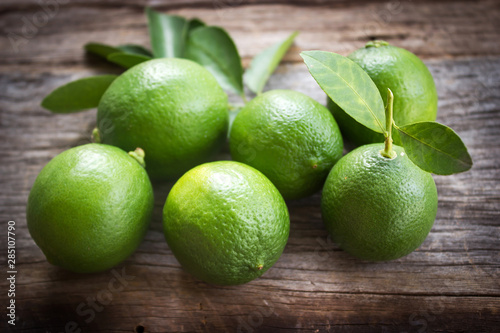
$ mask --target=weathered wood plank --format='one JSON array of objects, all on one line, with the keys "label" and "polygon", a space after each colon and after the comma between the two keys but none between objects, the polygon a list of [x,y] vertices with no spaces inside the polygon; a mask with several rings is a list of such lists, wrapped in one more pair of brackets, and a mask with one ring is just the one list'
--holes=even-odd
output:
[{"label": "weathered wood plank", "polygon": [[[251,5],[274,4],[282,4],[303,6],[334,5],[336,4],[343,5],[350,2],[355,2],[358,4],[364,4],[368,2],[387,2],[383,0],[357,0],[353,1],[345,0],[280,0],[276,1],[270,0],[122,0],[74,0],[70,2],[67,0],[58,0],[58,4],[75,5],[98,6],[102,7],[119,6],[124,6],[139,7],[150,6],[159,7],[164,9],[179,8],[187,8],[191,7],[200,8],[210,8],[215,9],[229,7],[234,7]],[[38,0],[5,0],[1,3],[0,8],[13,8],[32,6],[39,6]],[[419,0],[419,2],[432,2],[428,0]],[[453,0],[445,0],[444,2]]]},{"label": "weathered wood plank", "polygon": [[[49,306],[40,300],[31,300],[24,304],[51,312],[54,320],[42,328],[52,332],[61,332],[70,320],[86,331],[101,332],[133,332],[137,326],[142,326],[149,332],[288,332],[292,331],[311,332],[356,331],[360,332],[385,331],[417,332],[443,330],[447,332],[487,331],[498,325],[497,317],[498,301],[490,297],[442,297],[421,297],[370,295],[337,294],[317,292],[295,293],[277,290],[270,297],[267,289],[256,289],[252,303],[237,297],[242,291],[235,288],[217,288],[181,281],[173,281],[160,270],[137,271],[137,273],[157,275],[157,288],[135,276],[123,291],[109,296],[110,303],[92,312],[86,297],[99,298],[99,292],[106,289],[112,274],[108,275],[106,280],[98,281],[90,294],[83,293],[73,299],[54,300]],[[45,318],[29,316],[22,330],[28,332],[37,330]],[[56,288],[61,284],[75,284],[75,280],[55,281],[50,287]],[[368,322],[353,317],[354,312],[361,318],[369,318]],[[76,310],[80,305],[83,315],[79,316]],[[155,301],[152,305],[144,299]],[[471,310],[464,312],[464,307]]]},{"label": "weathered wood plank", "polygon": [[[225,26],[234,37],[246,63],[258,52],[297,29],[301,31],[296,44],[269,83],[267,89],[282,88],[301,91],[324,103],[325,97],[297,56],[301,49],[325,49],[345,54],[361,46],[370,38],[384,38],[423,57],[435,77],[439,96],[439,121],[454,128],[464,140],[475,162],[470,172],[447,177],[435,176],[439,194],[439,209],[435,224],[428,238],[418,250],[404,258],[388,263],[363,262],[350,257],[330,241],[322,224],[319,206],[320,194],[288,204],[293,222],[289,242],[279,262],[261,278],[242,286],[232,287],[210,286],[194,279],[182,270],[164,240],[161,224],[161,210],[171,184],[155,184],[155,214],[150,230],[137,252],[114,270],[92,275],[73,274],[49,265],[29,236],[25,219],[25,206],[29,190],[38,172],[56,154],[70,147],[86,143],[95,124],[95,110],[71,115],[55,115],[41,109],[38,102],[52,89],[71,80],[101,73],[119,73],[120,69],[83,54],[81,46],[91,40],[115,44],[129,42],[148,45],[146,23],[141,7],[146,1],[77,1],[59,7],[58,12],[15,52],[5,34],[11,32],[22,35],[23,17],[30,19],[41,9],[35,0],[7,0],[0,4],[0,191],[0,234],[5,235],[5,221],[13,219],[17,221],[18,275],[16,299],[19,319],[16,332],[61,332],[73,320],[83,331],[130,332],[142,324],[146,332],[239,331],[246,332],[429,331],[495,331],[500,329],[500,129],[500,32],[498,28],[500,5],[497,1],[457,2],[432,2],[400,1],[400,7],[385,1],[376,2],[332,0],[294,1],[295,6],[269,4],[267,0],[237,1],[180,0],[147,2],[171,13],[202,18],[209,23]],[[123,270],[134,278],[126,281],[122,291],[107,293],[110,281]],[[0,263],[6,260],[6,242],[0,243]],[[94,297],[98,303],[92,313],[89,303]],[[5,321],[1,321],[0,330],[10,330]],[[6,280],[0,280],[0,289],[5,290]],[[229,158],[226,151],[219,158]]]},{"label": "weathered wood plank", "polygon": [[[500,3],[495,1],[463,2],[430,2],[422,5],[412,1],[399,1],[397,6],[386,3],[346,3],[341,6],[322,6],[308,7],[273,5],[227,7],[215,8],[182,8],[169,10],[170,13],[203,18],[207,23],[225,27],[233,37],[246,63],[261,50],[284,38],[294,30],[302,32],[296,39],[296,46],[286,57],[286,61],[301,61],[298,50],[305,49],[323,49],[346,54],[363,45],[368,39],[381,38],[406,48],[425,58],[434,57],[452,57],[474,55],[500,55],[500,40]],[[114,44],[132,42],[147,46],[149,42],[145,17],[141,9],[121,6],[113,7],[73,5],[66,8],[63,4],[51,19],[36,19],[39,8],[30,7],[26,10],[6,10],[0,14],[0,65],[31,65],[36,68],[57,65],[58,69],[84,63],[82,47],[86,42],[93,41]],[[33,21],[39,22],[39,27],[28,28]]]},{"label": "weathered wood plank", "polygon": [[[284,254],[275,266],[261,278],[243,286],[233,287],[214,287],[195,280],[181,269],[164,240],[161,228],[161,210],[170,185],[157,186],[155,214],[151,229],[138,251],[114,271],[134,276],[120,292],[112,293],[112,301],[94,314],[92,321],[87,298],[104,298],[100,304],[106,303],[111,296],[106,291],[113,276],[112,271],[89,275],[72,274],[49,265],[31,239],[26,228],[24,209],[29,189],[41,167],[58,152],[87,141],[95,120],[95,111],[69,115],[55,115],[41,109],[38,104],[42,97],[56,86],[73,79],[107,71],[107,67],[95,69],[76,67],[48,74],[42,71],[5,73],[0,80],[1,114],[0,149],[4,152],[0,169],[2,188],[0,195],[0,214],[2,221],[14,218],[18,223],[18,290],[19,322],[25,332],[36,332],[43,328],[55,332],[63,331],[67,321],[73,321],[85,331],[117,332],[134,330],[137,325],[144,325],[146,332],[203,331],[283,332],[293,330],[310,332],[392,330],[416,332],[422,329],[453,331],[472,330],[487,331],[500,325],[497,318],[500,311],[500,265],[499,222],[500,192],[498,187],[500,155],[500,98],[497,93],[500,86],[500,56],[455,60],[428,60],[427,64],[435,77],[440,99],[438,120],[453,127],[464,139],[476,163],[470,172],[447,177],[435,177],[440,197],[438,216],[432,231],[420,249],[406,257],[389,263],[362,262],[350,257],[329,240],[322,224],[319,207],[320,195],[289,203],[293,229]],[[287,64],[280,67],[267,88],[287,88],[301,91],[324,103],[325,97],[302,64]],[[0,260],[4,260],[6,251],[2,242]]]}]

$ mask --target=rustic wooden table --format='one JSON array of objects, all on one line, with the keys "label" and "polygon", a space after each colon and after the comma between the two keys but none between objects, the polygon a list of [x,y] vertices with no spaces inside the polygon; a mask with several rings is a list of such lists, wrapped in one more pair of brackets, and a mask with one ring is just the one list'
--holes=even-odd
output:
[{"label": "rustic wooden table", "polygon": [[183,271],[166,244],[161,229],[161,211],[169,185],[156,186],[156,210],[150,231],[137,252],[115,269],[98,274],[86,275],[73,274],[50,265],[31,239],[26,226],[25,207],[28,194],[37,174],[50,159],[63,150],[88,142],[95,120],[95,110],[71,115],[54,115],[39,106],[41,99],[54,88],[71,80],[101,73],[119,73],[120,69],[84,54],[82,47],[88,40],[116,44],[132,42],[148,46],[149,40],[143,8],[147,1],[113,1],[2,0],[0,4],[0,183],[1,259],[2,277],[0,287],[2,314],[8,305],[7,256],[7,222],[12,219],[16,224],[17,273],[15,286],[16,326],[8,325],[5,314],[1,318],[0,330],[16,332],[285,332],[387,331],[394,332],[458,331],[495,332],[500,331],[500,48],[500,4],[496,1],[412,1],[378,2],[331,0],[295,1],[233,0],[198,0],[150,1],[160,10],[203,19],[209,23],[225,27],[234,38],[246,65],[255,54],[295,30],[302,32],[266,88],[286,88],[302,91],[324,103],[325,97],[308,73],[298,54],[300,50],[319,49],[347,54],[371,39],[378,38],[408,49],[422,57],[434,75],[439,95],[439,121],[455,129],[465,142],[475,163],[469,172],[448,177],[436,176],[439,198],[439,208],[435,224],[428,238],[418,250],[404,258],[386,263],[363,262],[350,257],[330,241],[322,224],[319,207],[320,195],[289,203],[292,224],[289,242],[280,261],[262,277],[245,285],[230,287],[211,286],[196,280]]}]

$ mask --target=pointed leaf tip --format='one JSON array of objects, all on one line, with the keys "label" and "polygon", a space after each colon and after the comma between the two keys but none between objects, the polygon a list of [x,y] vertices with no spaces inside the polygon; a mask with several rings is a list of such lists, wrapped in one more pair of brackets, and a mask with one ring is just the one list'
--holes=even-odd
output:
[{"label": "pointed leaf tip", "polygon": [[292,44],[299,32],[295,31],[284,40],[277,43],[267,48],[256,56],[252,61],[249,67],[246,71],[243,78],[245,83],[250,90],[257,94],[261,93],[271,75],[279,64],[286,53]]},{"label": "pointed leaf tip", "polygon": [[396,128],[400,134],[402,144],[409,158],[418,166],[422,169],[428,172],[440,175],[449,175],[466,171],[472,167],[473,163],[465,145],[459,136],[450,128],[436,122],[418,122]]},{"label": "pointed leaf tip", "polygon": [[106,59],[109,55],[114,53],[121,52],[123,51],[120,48],[100,43],[92,42],[90,42],[86,44],[85,43],[84,48],[86,51]]},{"label": "pointed leaf tip", "polygon": [[114,53],[108,56],[107,60],[120,66],[126,68],[130,68],[138,64],[152,59],[153,58],[147,56],[136,54],[126,53],[122,52],[120,53]]},{"label": "pointed leaf tip", "polygon": [[300,54],[308,68],[310,73],[325,93],[341,108],[354,119],[358,122],[372,130],[379,133],[384,133],[385,129],[385,110],[383,101],[379,91],[375,84],[366,72],[358,65],[346,57],[334,53],[323,51],[305,51]]},{"label": "pointed leaf tip", "polygon": [[102,96],[107,89],[117,77],[116,75],[103,75],[85,78],[70,82],[57,88],[44,98],[41,104],[41,106],[55,113],[71,113],[93,108],[97,107]]}]

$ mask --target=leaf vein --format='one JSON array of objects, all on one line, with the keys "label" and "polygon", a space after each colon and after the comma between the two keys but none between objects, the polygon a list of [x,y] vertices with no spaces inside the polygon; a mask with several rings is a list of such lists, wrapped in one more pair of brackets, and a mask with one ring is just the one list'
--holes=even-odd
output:
[{"label": "leaf vein", "polygon": [[352,86],[352,85],[336,72],[332,70],[327,66],[325,65],[319,60],[311,56],[307,55],[308,56],[316,61],[325,68],[333,73],[338,77],[344,81],[349,88],[357,95],[362,102],[367,108],[378,125],[382,130],[382,134],[385,131],[382,125],[371,108],[357,91]]},{"label": "leaf vein", "polygon": [[231,71],[229,70],[224,66],[223,67],[223,62],[219,62],[217,57],[213,56],[211,52],[210,52],[204,47],[200,44],[195,42],[196,41],[192,41],[193,44],[200,49],[211,59],[219,66],[225,75],[227,79],[229,79],[233,85],[234,84],[238,89],[240,93],[242,90],[242,88],[238,81],[231,75]]},{"label": "leaf vein", "polygon": [[403,129],[399,128],[398,129],[399,131],[406,136],[407,136],[432,149],[442,154],[460,162],[462,164],[467,167],[469,167],[471,164],[463,160],[437,148],[430,145],[424,141],[421,140],[416,137],[411,135],[408,133],[403,131]]}]

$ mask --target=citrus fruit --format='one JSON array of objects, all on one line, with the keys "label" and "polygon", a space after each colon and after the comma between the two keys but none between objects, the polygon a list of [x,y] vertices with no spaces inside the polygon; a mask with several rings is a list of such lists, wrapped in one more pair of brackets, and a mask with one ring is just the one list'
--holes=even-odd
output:
[{"label": "citrus fruit", "polygon": [[199,279],[212,284],[223,285],[233,285],[246,283],[260,276],[278,260],[286,244],[289,233],[289,217],[287,207],[278,190],[263,174],[251,167],[241,163],[230,161],[220,161],[200,165],[187,172],[176,182],[168,196],[163,211],[163,224],[166,240],[173,253],[184,269]]},{"label": "citrus fruit", "polygon": [[173,58],[166,58],[147,61],[133,67],[121,75],[112,83],[103,96],[98,106],[97,125],[101,142],[119,147],[127,151],[140,147],[147,152],[146,158],[147,170],[152,179],[164,180],[176,178],[191,168],[210,159],[215,152],[222,147],[227,137],[228,117],[228,105],[227,96],[209,71],[198,64],[189,60]]},{"label": "citrus fruit", "polygon": [[[390,88],[396,97],[394,104],[394,121],[399,126],[421,121],[436,121],[438,99],[437,92],[433,78],[425,64],[414,54],[402,48],[392,46],[383,41],[368,42],[365,47],[351,53],[348,57],[364,69],[374,82],[379,90],[385,102],[387,94],[387,88]],[[358,123],[334,103],[331,99],[327,97],[327,106],[335,117],[345,139],[359,145],[369,143],[384,142],[384,135],[374,132]],[[395,135],[394,140],[396,144],[400,143],[399,137]]]},{"label": "citrus fruit", "polygon": [[[137,160],[117,147],[100,144],[88,144],[67,150],[53,158],[40,172],[30,192],[27,207],[27,222],[30,234],[50,263],[72,271],[85,273],[101,271],[111,268],[128,257],[142,241],[148,227],[153,206],[153,191],[147,173]],[[140,155],[138,149],[135,155]]]},{"label": "citrus fruit", "polygon": [[343,141],[337,123],[329,111],[322,105],[313,99],[299,92],[288,90],[274,90],[262,94],[251,101],[240,111],[234,120],[230,134],[230,151],[233,159],[247,164],[259,170],[273,182],[285,199],[295,199],[307,196],[319,190],[322,186],[331,168],[342,157]]},{"label": "citrus fruit", "polygon": [[380,155],[385,144],[371,144],[355,149],[343,157],[332,169],[325,183],[321,204],[323,220],[332,238],[342,249],[355,256],[362,259],[376,261],[392,260],[406,255],[416,249],[425,239],[432,227],[437,211],[437,193],[435,184],[431,175],[417,167],[406,155],[404,149],[398,146],[393,146],[396,157],[391,159]]}]

